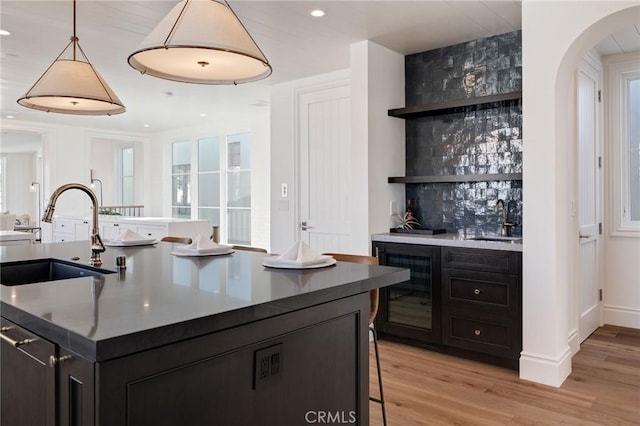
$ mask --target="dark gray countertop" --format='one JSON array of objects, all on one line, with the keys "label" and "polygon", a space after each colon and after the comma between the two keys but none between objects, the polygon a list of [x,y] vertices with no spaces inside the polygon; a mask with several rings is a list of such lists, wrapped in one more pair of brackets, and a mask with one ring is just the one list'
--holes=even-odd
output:
[{"label": "dark gray countertop", "polygon": [[[119,248],[109,247],[102,256],[104,269],[116,270],[115,256],[127,255],[127,268],[125,272],[106,275],[102,282],[89,277],[17,286],[0,286],[1,314],[6,318],[93,361],[102,361],[232,327],[357,294],[407,280],[410,272],[406,269],[339,262],[334,266],[310,270],[265,269],[261,263],[266,254],[242,251],[223,256],[191,257],[177,257],[170,254],[174,244],[160,243],[150,246]],[[44,258],[68,259],[79,255],[78,263],[87,264],[89,256],[89,242],[73,242],[0,247],[0,259],[4,262]]]},{"label": "dark gray countertop", "polygon": [[462,237],[456,234],[438,234],[434,235],[414,234],[391,233],[372,234],[372,241],[425,245],[429,245],[449,247],[458,247],[495,250],[514,251],[522,252],[522,238],[515,237],[512,241],[483,241],[473,240],[474,236]]}]

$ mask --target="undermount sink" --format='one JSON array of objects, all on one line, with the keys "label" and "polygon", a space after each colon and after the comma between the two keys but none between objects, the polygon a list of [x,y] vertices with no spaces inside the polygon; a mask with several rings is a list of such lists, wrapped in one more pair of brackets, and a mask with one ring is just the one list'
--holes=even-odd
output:
[{"label": "undermount sink", "polygon": [[466,238],[469,240],[478,241],[501,242],[505,242],[518,243],[522,242],[522,237],[512,237],[492,236],[480,236],[476,237]]},{"label": "undermount sink", "polygon": [[97,276],[114,273],[114,271],[82,265],[76,263],[55,259],[39,259],[36,260],[0,263],[0,284],[7,286],[12,286],[35,283],[86,277]]}]

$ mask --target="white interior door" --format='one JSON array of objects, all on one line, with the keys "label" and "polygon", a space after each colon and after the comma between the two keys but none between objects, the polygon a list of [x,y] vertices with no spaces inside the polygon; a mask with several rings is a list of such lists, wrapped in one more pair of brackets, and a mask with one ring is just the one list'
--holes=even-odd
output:
[{"label": "white interior door", "polygon": [[577,110],[578,118],[578,128],[579,210],[578,208],[580,245],[579,252],[579,265],[578,304],[579,320],[578,329],[580,342],[584,341],[601,323],[600,290],[601,240],[600,236],[601,224],[601,175],[599,105],[598,101],[599,73],[594,67],[584,61],[578,71],[578,106]]},{"label": "white interior door", "polygon": [[349,193],[350,133],[350,101],[349,86],[339,86],[300,95],[299,100],[300,175],[299,213],[300,223],[300,239],[319,252],[334,251],[349,252],[351,241],[350,213],[351,209]]}]

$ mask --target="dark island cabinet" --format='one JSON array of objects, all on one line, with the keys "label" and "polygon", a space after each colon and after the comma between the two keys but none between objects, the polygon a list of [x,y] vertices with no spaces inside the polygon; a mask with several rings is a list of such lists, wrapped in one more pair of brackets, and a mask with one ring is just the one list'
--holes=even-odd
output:
[{"label": "dark island cabinet", "polygon": [[418,342],[440,344],[441,338],[440,247],[433,246],[374,242],[373,247],[374,256],[378,257],[379,264],[410,269],[410,280],[380,289],[380,302],[375,324],[376,329],[381,336],[393,336],[410,339]]},{"label": "dark island cabinet", "polygon": [[521,253],[509,251],[458,248],[447,247],[442,249],[442,285],[443,345],[478,355],[478,359],[484,359],[516,369],[522,346],[521,269]]},{"label": "dark island cabinet", "polygon": [[[140,426],[259,425],[292,425],[313,423],[328,416],[349,424],[368,425],[368,325],[369,293],[359,294],[139,352],[99,362],[91,362],[3,319],[2,326],[8,328],[2,343],[2,426],[91,426]],[[26,339],[34,342],[16,347],[10,341]]]},{"label": "dark island cabinet", "polygon": [[93,368],[92,363],[3,318],[1,322],[2,334],[0,366],[1,373],[0,380],[1,403],[0,420],[1,426],[20,426],[93,425]]},{"label": "dark island cabinet", "polygon": [[41,426],[52,426],[56,424],[55,393],[55,370],[49,367],[49,358],[56,355],[56,349],[55,345],[2,318],[1,322],[2,336],[0,359],[0,378],[1,396],[0,425],[5,426],[22,426],[26,425]]}]

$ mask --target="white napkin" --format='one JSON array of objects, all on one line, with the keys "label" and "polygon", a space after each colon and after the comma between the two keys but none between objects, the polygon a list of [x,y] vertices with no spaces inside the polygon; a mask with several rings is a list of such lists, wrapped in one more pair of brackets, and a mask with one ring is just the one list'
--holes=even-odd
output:
[{"label": "white napkin", "polygon": [[303,241],[298,241],[283,253],[279,256],[275,257],[269,259],[269,263],[275,265],[280,265],[297,267],[301,268],[326,262],[333,257],[318,253],[313,250]]},{"label": "white napkin", "polygon": [[138,241],[149,240],[149,238],[146,238],[136,232],[129,229],[127,229],[123,231],[114,239],[110,241],[127,242],[134,242]]},{"label": "white napkin", "polygon": [[192,244],[176,247],[173,250],[182,253],[205,254],[227,252],[233,247],[226,245],[220,245],[209,239],[209,237],[204,235],[199,235],[193,240]]}]

